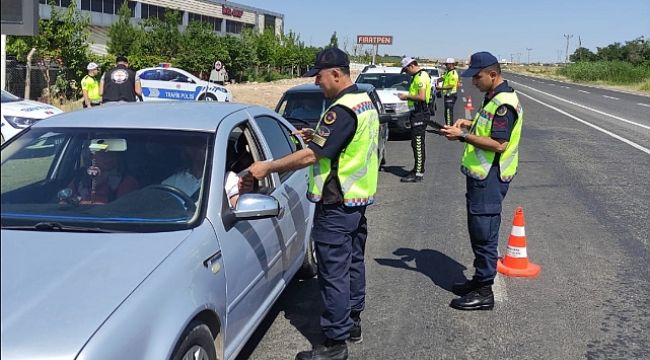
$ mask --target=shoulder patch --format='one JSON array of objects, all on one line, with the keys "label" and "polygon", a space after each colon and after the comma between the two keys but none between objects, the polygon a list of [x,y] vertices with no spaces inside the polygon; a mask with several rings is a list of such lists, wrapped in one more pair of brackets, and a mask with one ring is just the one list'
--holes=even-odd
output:
[{"label": "shoulder patch", "polygon": [[326,125],[330,125],[334,123],[336,120],[337,115],[336,114],[334,111],[330,111],[324,116],[323,121]]},{"label": "shoulder patch", "polygon": [[506,114],[508,110],[506,105],[501,105],[503,106],[498,107],[496,111],[496,115],[498,116],[502,116],[506,115]]}]

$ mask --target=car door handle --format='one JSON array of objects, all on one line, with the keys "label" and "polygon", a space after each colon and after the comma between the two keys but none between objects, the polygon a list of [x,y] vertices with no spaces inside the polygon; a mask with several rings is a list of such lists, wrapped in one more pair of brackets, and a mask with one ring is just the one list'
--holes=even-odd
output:
[{"label": "car door handle", "polygon": [[279,211],[277,217],[278,219],[282,219],[284,216],[285,212],[285,208],[284,206],[280,206]]}]

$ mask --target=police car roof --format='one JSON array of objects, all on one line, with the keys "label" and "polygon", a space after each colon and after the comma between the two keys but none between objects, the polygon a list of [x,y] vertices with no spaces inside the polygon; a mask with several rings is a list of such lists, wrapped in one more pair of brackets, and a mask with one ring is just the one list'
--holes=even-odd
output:
[{"label": "police car roof", "polygon": [[[319,86],[312,83],[304,84],[295,86],[289,89],[285,92],[286,94],[306,92],[322,92]],[[370,84],[357,84],[358,89],[367,92],[369,91],[374,87]]]},{"label": "police car roof", "polygon": [[201,131],[214,132],[222,119],[231,114],[246,109],[255,109],[272,113],[272,111],[258,106],[252,106],[247,104],[214,102],[187,102],[128,103],[111,105],[105,105],[88,109],[73,111],[53,116],[44,121],[37,122],[33,127],[65,127],[147,129]]}]

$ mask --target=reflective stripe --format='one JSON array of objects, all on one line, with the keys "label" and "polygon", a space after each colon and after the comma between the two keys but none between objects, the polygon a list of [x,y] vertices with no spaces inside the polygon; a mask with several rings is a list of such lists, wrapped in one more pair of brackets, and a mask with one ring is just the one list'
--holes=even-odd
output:
[{"label": "reflective stripe", "polygon": [[511,235],[515,236],[522,237],[526,236],[525,231],[525,227],[521,226],[513,226],[511,231]]},{"label": "reflective stripe", "polygon": [[[344,193],[348,192],[351,188],[353,184],[367,174],[368,168],[366,165],[356,172],[352,174],[346,179],[345,183],[341,185],[342,189]],[[377,150],[377,144],[373,142],[370,147],[367,154],[366,159],[366,163],[370,162],[373,155]],[[378,135],[373,135],[376,136]]]},{"label": "reflective stripe", "polygon": [[507,256],[514,258],[527,258],[527,252],[526,247],[520,247],[508,246],[506,252]]}]

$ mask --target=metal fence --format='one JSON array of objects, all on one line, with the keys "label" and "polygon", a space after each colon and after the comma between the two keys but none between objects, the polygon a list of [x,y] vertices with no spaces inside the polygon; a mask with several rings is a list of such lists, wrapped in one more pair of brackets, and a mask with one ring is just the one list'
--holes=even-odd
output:
[{"label": "metal fence", "polygon": [[[29,99],[49,102],[49,87],[55,84],[58,75],[66,70],[58,67],[50,67],[49,72],[50,79],[49,84],[44,74],[45,70],[44,66],[35,61],[31,68],[30,90],[28,96]],[[7,60],[6,65],[6,78],[5,89],[16,96],[25,97],[25,93],[27,66],[14,60]]]}]

